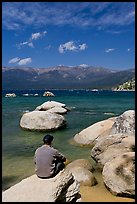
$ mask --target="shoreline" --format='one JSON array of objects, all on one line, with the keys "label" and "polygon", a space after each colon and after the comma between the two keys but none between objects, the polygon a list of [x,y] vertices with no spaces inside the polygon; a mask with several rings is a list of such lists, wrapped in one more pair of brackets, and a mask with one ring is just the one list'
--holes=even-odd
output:
[{"label": "shoreline", "polygon": [[105,186],[103,182],[102,176],[101,173],[100,173],[96,171],[97,172],[93,172],[93,173],[95,176],[98,182],[99,183],[94,186],[88,187],[90,186],[82,186],[80,187],[80,191],[81,197],[83,202],[135,202],[135,200],[134,198],[124,197],[116,196],[111,193]]}]

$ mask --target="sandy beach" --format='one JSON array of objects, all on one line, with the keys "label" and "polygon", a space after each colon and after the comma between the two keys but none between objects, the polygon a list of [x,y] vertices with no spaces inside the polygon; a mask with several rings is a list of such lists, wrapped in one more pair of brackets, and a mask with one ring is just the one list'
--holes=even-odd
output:
[{"label": "sandy beach", "polygon": [[108,190],[106,188],[103,183],[103,182],[102,178],[101,173],[96,172],[95,174],[94,172],[95,177],[97,178],[98,184],[94,186],[90,187],[86,186],[82,186],[80,187],[80,191],[82,199],[82,202],[135,202],[135,199],[123,197],[115,196]]}]

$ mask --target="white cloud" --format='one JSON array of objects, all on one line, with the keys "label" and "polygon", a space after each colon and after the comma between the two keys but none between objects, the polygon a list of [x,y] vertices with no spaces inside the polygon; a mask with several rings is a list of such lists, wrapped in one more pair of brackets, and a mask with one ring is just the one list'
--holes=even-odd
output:
[{"label": "white cloud", "polygon": [[66,43],[60,45],[58,49],[60,53],[64,53],[66,51],[73,51],[84,50],[88,47],[87,46],[85,43],[80,45],[75,45],[74,41],[70,41]]},{"label": "white cloud", "polygon": [[80,51],[81,50],[85,50],[87,47],[88,46],[84,43],[80,45],[79,46]]},{"label": "white cloud", "polygon": [[32,62],[32,59],[30,58],[24,58],[22,59],[18,57],[16,57],[11,59],[10,58],[9,63],[17,63],[19,65],[25,65]]},{"label": "white cloud", "polygon": [[64,49],[63,45],[60,45],[58,50],[59,50],[60,53],[64,53],[65,47]]},{"label": "white cloud", "polygon": [[45,26],[50,25],[68,25],[75,26],[84,27],[88,26],[97,27],[101,26],[106,27],[114,25],[122,26],[129,25],[135,22],[135,2],[77,2],[64,2],[62,5],[62,2],[17,2],[3,2],[2,7],[2,19],[3,27],[7,29],[15,30],[28,27],[28,26],[32,26],[36,28]]},{"label": "white cloud", "polygon": [[59,47],[59,52],[62,53],[68,50],[71,51],[76,51],[77,50],[76,46],[75,46],[73,41],[70,41],[64,44],[61,44]]},{"label": "white cloud", "polygon": [[108,48],[110,49],[106,49],[105,52],[107,53],[111,52],[115,50],[115,48]]},{"label": "white cloud", "polygon": [[11,59],[10,58],[9,63],[15,63],[21,60],[19,59],[21,58],[16,57]]},{"label": "white cloud", "polygon": [[31,38],[32,40],[36,40],[42,37],[46,34],[47,34],[47,31],[43,31],[42,33],[38,32],[36,33],[32,33]]},{"label": "white cloud", "polygon": [[25,65],[32,62],[32,59],[30,58],[23,58],[25,59],[21,59],[18,63],[18,65]]},{"label": "white cloud", "polygon": [[69,41],[69,42],[62,44],[59,46],[59,52],[62,53],[63,53],[68,50],[71,51],[76,51],[77,50],[76,46],[75,46],[73,41]]},{"label": "white cloud", "polygon": [[66,43],[62,46],[67,50],[73,51],[77,49],[76,46],[75,46],[73,41],[71,41]]},{"label": "white cloud", "polygon": [[32,42],[28,43],[28,46],[34,48],[34,46]]},{"label": "white cloud", "polygon": [[28,41],[22,42],[16,45],[19,49],[20,48],[23,46],[27,46],[26,45],[32,48],[34,48],[34,45],[32,41],[35,40],[36,40],[46,35],[44,34],[47,34],[47,31],[43,31],[42,33],[38,32],[36,33],[32,33],[31,37],[30,38]]},{"label": "white cloud", "polygon": [[29,43],[26,41],[22,43],[19,44],[21,45],[25,45]]},{"label": "white cloud", "polygon": [[41,37],[41,35],[38,31],[38,33],[33,33],[31,37],[33,41],[34,40],[35,40]]},{"label": "white cloud", "polygon": [[50,45],[47,46],[43,49],[47,50],[50,50],[52,46]]},{"label": "white cloud", "polygon": [[107,33],[116,34],[120,34],[124,31],[117,31],[113,30],[110,30],[106,31]]},{"label": "white cloud", "polygon": [[19,48],[20,48],[27,45],[28,45],[28,47],[30,42],[28,41],[24,41],[26,42],[22,42],[18,44],[15,45]]},{"label": "white cloud", "polygon": [[44,31],[43,33],[44,35],[47,34],[47,31]]}]

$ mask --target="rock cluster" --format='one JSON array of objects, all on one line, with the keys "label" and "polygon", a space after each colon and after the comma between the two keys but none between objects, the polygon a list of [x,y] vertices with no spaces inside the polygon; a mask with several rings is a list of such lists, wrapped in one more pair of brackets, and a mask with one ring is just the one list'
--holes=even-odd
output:
[{"label": "rock cluster", "polygon": [[50,131],[58,129],[66,126],[66,122],[65,118],[62,114],[68,113],[67,112],[68,110],[65,104],[54,101],[48,101],[44,103],[37,107],[36,108],[35,110],[30,112],[24,113],[20,120],[20,127],[27,130],[38,131]]},{"label": "rock cluster", "polygon": [[85,145],[89,145],[92,147],[91,152],[91,156],[97,163],[102,173],[105,186],[115,195],[126,196],[134,197],[135,195],[135,141],[135,110],[128,110],[119,116],[110,118],[106,120],[98,122],[83,130],[74,136],[74,139],[77,143]]}]

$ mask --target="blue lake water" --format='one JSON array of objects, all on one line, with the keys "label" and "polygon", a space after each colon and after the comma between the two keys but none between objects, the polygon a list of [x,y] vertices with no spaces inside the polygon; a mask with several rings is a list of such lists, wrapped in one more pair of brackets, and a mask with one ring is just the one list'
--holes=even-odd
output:
[{"label": "blue lake water", "polygon": [[[53,145],[61,152],[71,161],[75,159],[84,158],[91,160],[90,154],[91,148],[87,147],[82,147],[72,144],[71,141],[75,134],[79,132],[85,128],[99,121],[106,119],[110,117],[117,116],[121,114],[126,110],[135,109],[135,92],[131,92],[121,91],[117,92],[113,91],[99,91],[93,92],[89,90],[52,90],[56,97],[43,97],[44,90],[29,90],[19,91],[15,90],[13,91],[3,91],[2,104],[2,190],[6,189],[15,184],[24,178],[34,174],[34,163],[33,158],[35,150],[38,146],[42,145],[42,138],[47,133],[33,132],[24,130],[20,128],[19,124],[21,117],[25,111],[29,110],[30,111],[34,110],[38,106],[47,101],[51,100],[63,103],[72,110],[65,115],[67,123],[67,127],[63,129],[52,132],[51,133],[54,137]],[[8,98],[4,97],[6,93],[10,93],[12,92],[16,93],[17,97],[13,98]],[[38,92],[38,96],[31,95],[27,96],[23,96],[24,93],[34,94]]]}]

